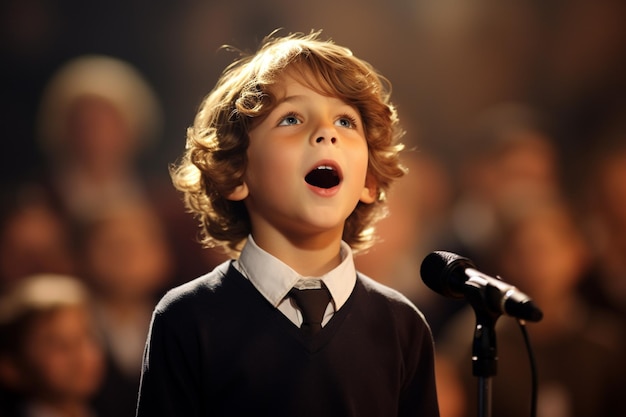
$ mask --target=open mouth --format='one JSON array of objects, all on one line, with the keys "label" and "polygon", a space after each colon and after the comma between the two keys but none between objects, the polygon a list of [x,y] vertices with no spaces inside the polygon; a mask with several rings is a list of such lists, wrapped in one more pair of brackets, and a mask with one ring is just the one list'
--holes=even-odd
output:
[{"label": "open mouth", "polygon": [[326,189],[332,188],[340,184],[341,180],[340,174],[334,167],[327,165],[320,165],[308,173],[305,177],[305,181],[309,184],[315,187]]}]

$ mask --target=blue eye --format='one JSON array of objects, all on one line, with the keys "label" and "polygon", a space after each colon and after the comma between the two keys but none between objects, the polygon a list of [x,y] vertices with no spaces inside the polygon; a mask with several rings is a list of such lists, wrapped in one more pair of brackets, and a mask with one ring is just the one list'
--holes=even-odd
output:
[{"label": "blue eye", "polygon": [[292,113],[289,114],[284,116],[280,119],[279,126],[283,126],[296,125],[301,123],[301,122],[297,115]]},{"label": "blue eye", "polygon": [[356,128],[357,124],[357,121],[355,117],[345,114],[347,115],[342,115],[336,122],[337,125],[342,127],[349,128]]}]

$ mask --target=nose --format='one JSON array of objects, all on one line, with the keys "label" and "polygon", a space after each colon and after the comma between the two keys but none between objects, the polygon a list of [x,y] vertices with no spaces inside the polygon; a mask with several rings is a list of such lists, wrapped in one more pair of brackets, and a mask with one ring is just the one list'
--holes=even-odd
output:
[{"label": "nose", "polygon": [[[320,136],[315,139],[316,144],[317,143],[321,143],[326,141],[326,139],[324,136]],[[336,138],[334,137],[330,137],[329,141],[331,144],[335,144],[336,142]]]},{"label": "nose", "polygon": [[324,122],[320,121],[318,127],[312,132],[311,139],[312,144],[336,144],[338,140],[338,134],[332,122]]}]

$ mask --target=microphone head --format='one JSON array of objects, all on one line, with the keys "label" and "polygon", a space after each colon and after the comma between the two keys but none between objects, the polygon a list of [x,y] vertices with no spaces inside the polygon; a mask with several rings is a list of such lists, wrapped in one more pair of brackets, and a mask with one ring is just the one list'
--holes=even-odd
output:
[{"label": "microphone head", "polygon": [[508,315],[524,320],[532,322],[536,322],[540,321],[543,317],[543,313],[538,307],[532,300],[528,298],[524,301],[520,303],[508,302],[508,299],[505,303],[505,309]]},{"label": "microphone head", "polygon": [[420,268],[420,272],[423,282],[432,290],[444,296],[454,298],[463,298],[464,294],[463,287],[466,280],[465,269],[470,268],[477,268],[469,259],[450,252],[442,251],[435,251],[426,256],[423,261]]}]

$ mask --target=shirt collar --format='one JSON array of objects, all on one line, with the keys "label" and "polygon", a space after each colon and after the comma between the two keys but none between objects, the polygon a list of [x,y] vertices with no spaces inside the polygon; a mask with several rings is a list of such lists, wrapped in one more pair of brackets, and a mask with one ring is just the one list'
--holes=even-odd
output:
[{"label": "shirt collar", "polygon": [[246,276],[262,295],[274,306],[278,306],[298,280],[304,278],[317,278],[323,281],[330,293],[337,311],[348,300],[356,282],[356,271],[352,251],[347,242],[341,241],[340,251],[341,263],[331,271],[319,277],[304,277],[280,260],[259,247],[250,235],[247,240],[238,260],[235,263],[235,267]]}]

